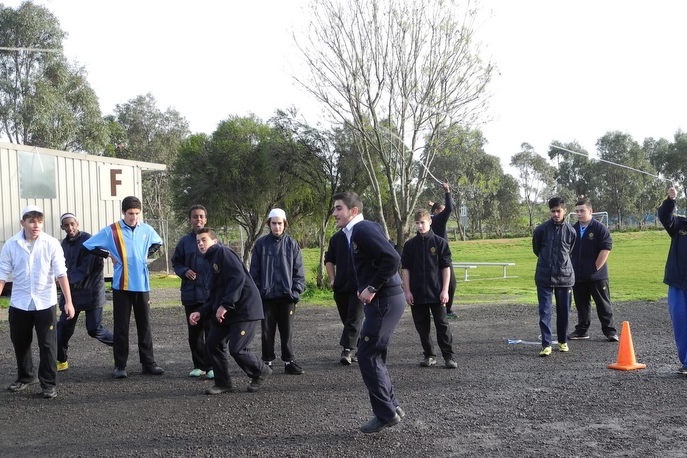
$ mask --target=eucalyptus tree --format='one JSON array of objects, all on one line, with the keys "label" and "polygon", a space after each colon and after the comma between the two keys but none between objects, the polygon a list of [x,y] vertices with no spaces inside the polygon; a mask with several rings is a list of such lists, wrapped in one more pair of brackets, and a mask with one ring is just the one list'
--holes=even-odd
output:
[{"label": "eucalyptus tree", "polygon": [[252,115],[244,117],[233,116],[221,122],[210,137],[198,135],[190,137],[182,145],[178,156],[172,168],[174,177],[173,181],[175,208],[181,212],[192,203],[201,203],[207,207],[214,225],[236,223],[246,232],[246,238],[243,243],[243,260],[248,262],[254,242],[262,235],[266,216],[271,208],[278,206],[285,207],[290,221],[299,216],[299,207],[307,190],[301,181],[294,179],[294,168],[298,165],[293,156],[294,149],[293,138],[284,134],[283,130],[273,127]]},{"label": "eucalyptus tree", "polygon": [[[378,211],[377,218],[388,233],[388,226],[385,208],[390,208],[398,244],[402,243],[410,218],[425,184],[438,147],[436,135],[440,130],[457,125],[467,125],[482,113],[486,97],[485,89],[491,78],[492,66],[480,59],[473,37],[473,27],[476,11],[469,3],[452,1],[412,0],[400,2],[389,0],[315,0],[307,35],[299,44],[310,75],[297,78],[307,90],[328,108],[335,118],[355,129],[360,162],[364,166]],[[388,199],[383,198],[388,190]]]},{"label": "eucalyptus tree", "polygon": [[510,164],[518,170],[518,174],[520,187],[529,218],[529,229],[533,230],[538,206],[543,202],[543,197],[545,192],[553,187],[554,181],[555,168],[548,163],[545,158],[536,153],[531,145],[524,143],[521,146],[522,151],[512,156]]},{"label": "eucalyptus tree", "polygon": [[671,181],[674,186],[681,188],[685,196],[687,196],[687,134],[679,129],[675,134],[672,142],[665,139],[655,140],[650,138],[645,140],[643,147],[649,156],[651,164],[661,173],[664,178]]},{"label": "eucalyptus tree", "polygon": [[[110,135],[108,153],[119,158],[159,163],[172,167],[181,143],[189,134],[188,122],[176,111],[170,108],[163,112],[157,105],[155,98],[150,94],[137,96],[125,103],[115,105],[114,114],[105,118]],[[143,201],[146,218],[153,222],[163,238],[168,241],[170,231],[168,225],[173,218],[171,189],[168,173],[157,172],[143,173]],[[170,245],[168,242],[163,248],[163,253],[168,261]]]},{"label": "eucalyptus tree", "polygon": [[107,142],[106,130],[101,115],[98,99],[87,82],[85,69],[67,62],[62,53],[65,34],[61,29],[55,16],[48,10],[31,2],[25,2],[16,9],[7,8],[0,4],[0,131],[10,142],[73,151],[86,151],[97,154],[101,153]]},{"label": "eucalyptus tree", "polygon": [[[549,149],[548,154],[549,158],[556,162],[556,168],[555,177],[559,192],[569,201],[571,196],[574,200],[581,196],[585,196],[589,197],[595,191],[594,164],[590,159],[588,152],[581,147],[578,142],[571,142],[567,143],[554,141]],[[563,149],[557,148],[556,146],[562,147]]]},{"label": "eucalyptus tree", "polygon": [[595,165],[597,185],[600,202],[615,220],[618,227],[622,229],[628,217],[633,217],[641,226],[648,212],[653,214],[659,192],[656,179],[646,173],[655,174],[656,173],[649,161],[649,157],[646,151],[628,134],[615,131],[607,133],[597,141],[596,145],[601,161]]}]

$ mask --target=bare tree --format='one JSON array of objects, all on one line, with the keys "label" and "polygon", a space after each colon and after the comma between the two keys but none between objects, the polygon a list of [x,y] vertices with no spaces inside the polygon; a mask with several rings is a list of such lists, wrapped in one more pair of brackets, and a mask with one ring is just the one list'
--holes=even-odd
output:
[{"label": "bare tree", "polygon": [[530,230],[534,230],[534,215],[536,207],[540,202],[545,191],[553,186],[554,182],[555,168],[547,163],[546,159],[536,153],[531,145],[527,143],[522,143],[521,146],[522,151],[514,155],[511,159],[510,165],[518,169],[520,186],[528,212]]},{"label": "bare tree", "polygon": [[[371,186],[376,196],[380,222],[388,233],[385,214],[393,216],[397,243],[402,243],[406,234],[409,219],[423,189],[437,149],[437,131],[456,125],[468,125],[483,112],[486,86],[491,78],[492,66],[481,61],[473,41],[473,28],[476,12],[469,4],[462,8],[452,1],[413,0],[398,2],[391,0],[313,0],[313,15],[308,34],[299,45],[308,67],[309,77],[296,79],[320,101],[325,104],[337,119],[352,126],[357,133],[357,148]],[[388,203],[382,197],[388,193]]]}]

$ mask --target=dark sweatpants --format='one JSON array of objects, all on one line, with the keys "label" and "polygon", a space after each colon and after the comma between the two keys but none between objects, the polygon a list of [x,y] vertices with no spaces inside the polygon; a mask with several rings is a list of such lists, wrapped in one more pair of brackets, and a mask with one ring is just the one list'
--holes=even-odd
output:
[{"label": "dark sweatpants", "polygon": [[376,417],[385,423],[390,421],[395,417],[398,404],[393,391],[392,382],[386,366],[387,351],[391,336],[402,316],[405,308],[406,301],[403,293],[386,297],[375,297],[372,302],[364,306],[365,318],[362,327],[357,353],[359,368],[364,382],[368,390],[373,412]]},{"label": "dark sweatpants", "polygon": [[10,306],[8,313],[11,340],[14,347],[17,366],[17,380],[26,383],[34,381],[36,376],[32,359],[32,352],[31,348],[34,327],[36,332],[40,359],[38,373],[38,378],[43,389],[56,386],[56,354],[57,350],[56,327],[56,305],[47,309],[36,311],[26,311]]},{"label": "dark sweatpants", "polygon": [[194,369],[199,369],[206,372],[210,370],[209,357],[207,356],[206,341],[211,325],[210,319],[203,319],[196,325],[191,325],[188,319],[192,312],[199,311],[204,303],[190,302],[182,302],[185,310],[186,322],[188,330],[188,341]]},{"label": "dark sweatpants", "polygon": [[338,293],[334,292],[334,298],[341,321],[344,327],[340,339],[340,344],[343,348],[352,350],[356,348],[358,344],[358,339],[363,318],[363,304],[357,296],[357,292],[343,293]]},{"label": "dark sweatpants", "polygon": [[86,327],[88,335],[109,346],[113,346],[113,334],[102,325],[103,306],[97,306],[87,310],[75,310],[75,316],[69,319],[63,310],[57,323],[57,357],[58,361],[64,362],[68,361],[68,354],[69,342],[75,330],[78,318],[81,312],[84,312],[86,316]]},{"label": "dark sweatpants", "polygon": [[576,333],[581,334],[586,334],[591,324],[591,299],[593,298],[604,335],[608,336],[617,334],[613,321],[613,313],[610,298],[609,284],[608,280],[601,280],[597,281],[576,283],[573,288],[573,295],[578,315],[578,323],[576,326]]},{"label": "dark sweatpants", "polygon": [[248,321],[220,324],[216,320],[212,319],[209,333],[206,342],[208,353],[215,377],[215,385],[223,387],[231,387],[231,379],[229,371],[230,356],[234,359],[239,367],[251,378],[259,376],[264,368],[264,363],[251,351],[250,346],[258,326],[258,321]]},{"label": "dark sweatpants", "polygon": [[293,341],[292,343],[293,321],[296,304],[288,300],[263,300],[264,319],[262,322],[262,360],[269,362],[276,359],[275,348],[275,342],[276,330],[279,330],[281,346],[281,360],[287,363],[294,360]]},{"label": "dark sweatpants", "polygon": [[453,359],[452,336],[451,330],[446,315],[446,307],[440,303],[435,303],[431,304],[417,304],[410,306],[415,327],[419,335],[423,351],[424,357],[435,356],[431,339],[431,319],[433,318],[436,330],[437,342],[444,359]]},{"label": "dark sweatpants", "polygon": [[139,356],[142,366],[156,366],[153,353],[152,334],[149,317],[150,315],[149,292],[137,292],[121,290],[113,290],[113,327],[114,343],[113,348],[115,367],[122,369],[126,368],[129,352],[129,330],[131,313],[133,309],[137,329]]}]

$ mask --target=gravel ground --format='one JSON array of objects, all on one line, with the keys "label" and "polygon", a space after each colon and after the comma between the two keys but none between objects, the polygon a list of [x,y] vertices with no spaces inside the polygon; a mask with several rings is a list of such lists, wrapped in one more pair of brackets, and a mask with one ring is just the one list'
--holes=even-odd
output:
[{"label": "gravel ground", "polygon": [[[509,345],[507,339],[537,340],[538,331],[536,307],[519,305],[460,306],[458,320],[452,322],[458,370],[420,367],[421,349],[408,309],[392,341],[388,361],[395,388],[407,416],[399,426],[369,436],[357,431],[371,416],[369,402],[357,366],[338,365],[340,324],[334,307],[299,306],[296,319],[295,346],[299,362],[307,372],[301,376],[285,375],[280,367],[259,393],[244,392],[207,397],[202,391],[213,382],[186,377],[191,368],[182,307],[153,307],[152,318],[156,359],[167,371],[162,377],[142,376],[133,345],[127,380],[111,380],[112,358],[110,350],[87,336],[82,322],[72,340],[70,370],[59,374],[57,399],[43,400],[35,386],[20,394],[0,391],[0,456],[509,456],[685,456],[687,448],[686,377],[675,374],[678,366],[665,302],[620,303],[614,307],[617,321],[629,320],[637,361],[647,364],[647,369],[627,372],[607,369],[617,358],[618,344],[606,342],[595,321],[591,341],[571,341],[569,354],[554,352],[549,358],[537,358],[538,346],[525,344]],[[8,386],[16,375],[7,322],[0,322],[0,381]],[[178,293],[173,290],[153,291],[153,303],[167,303]],[[235,379],[247,384],[248,379],[234,366]],[[111,325],[111,308],[106,307],[105,324]],[[133,321],[131,342],[136,342]]]}]

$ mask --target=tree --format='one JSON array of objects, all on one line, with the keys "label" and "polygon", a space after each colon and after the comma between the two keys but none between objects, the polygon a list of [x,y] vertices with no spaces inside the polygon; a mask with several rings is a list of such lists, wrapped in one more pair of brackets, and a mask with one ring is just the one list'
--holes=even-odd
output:
[{"label": "tree", "polygon": [[[457,17],[458,5],[451,1],[415,0],[404,2],[389,0],[317,0],[313,5],[313,18],[307,39],[300,49],[310,71],[309,78],[299,79],[303,86],[328,107],[336,118],[355,129],[358,150],[379,210],[378,219],[388,233],[385,206],[390,208],[394,220],[396,243],[402,243],[413,211],[427,179],[427,169],[433,162],[438,147],[436,137],[440,130],[456,125],[468,125],[483,109],[485,88],[491,77],[492,66],[481,61],[477,54],[472,31],[475,11],[467,6],[462,17]],[[386,190],[389,194],[388,202],[382,200]],[[381,173],[377,173],[377,164],[381,164]]]},{"label": "tree", "polygon": [[687,195],[687,159],[687,133],[678,130],[674,135],[674,140],[672,143],[665,139],[655,140],[651,138],[645,139],[643,149],[647,152],[651,164],[667,179],[673,182],[676,187],[681,187],[685,195]]},{"label": "tree", "polygon": [[577,142],[565,143],[556,141],[551,144],[566,148],[564,150],[551,146],[548,152],[549,159],[557,161],[557,166],[555,177],[559,192],[568,202],[570,197],[576,199],[581,196],[589,196],[594,187],[594,171],[593,164],[589,158],[584,158],[583,154],[588,156],[588,152],[583,149]]},{"label": "tree", "polygon": [[0,46],[15,48],[11,50],[0,50],[0,131],[6,135],[10,142],[73,151],[87,151],[98,154],[102,151],[106,143],[106,133],[97,98],[87,82],[84,68],[69,65],[62,55],[62,41],[65,35],[54,15],[43,7],[25,1],[17,10],[5,8],[0,4]]},{"label": "tree", "polygon": [[534,229],[534,217],[536,206],[541,202],[541,198],[545,190],[553,185],[553,181],[555,168],[548,164],[543,157],[534,152],[533,147],[527,143],[523,143],[521,146],[522,151],[514,155],[511,159],[510,165],[516,168],[519,173],[519,180],[521,189],[527,210],[529,219],[529,227],[530,231]]},{"label": "tree", "polygon": [[609,213],[614,216],[618,228],[623,228],[624,220],[630,216],[634,217],[641,226],[650,207],[654,207],[657,201],[655,179],[639,171],[650,172],[652,167],[648,159],[648,155],[630,135],[615,131],[609,132],[597,141],[596,146],[600,156],[605,162],[601,162],[595,165],[598,193],[601,206],[609,209]]},{"label": "tree", "polygon": [[271,208],[279,205],[289,209],[289,222],[298,216],[297,206],[289,204],[300,197],[303,185],[293,178],[293,164],[291,139],[286,137],[279,131],[253,116],[243,117],[233,116],[219,124],[217,129],[207,140],[201,136],[190,137],[182,146],[178,157],[173,166],[175,207],[182,212],[191,203],[201,202],[206,206],[215,224],[219,225],[234,221],[248,234],[243,247],[243,259],[248,262],[254,242],[262,235],[266,216]]},{"label": "tree", "polygon": [[328,224],[331,218],[332,196],[339,188],[341,180],[340,170],[338,164],[339,155],[335,148],[333,134],[319,130],[298,119],[298,114],[294,109],[288,112],[278,111],[272,122],[285,138],[290,138],[291,152],[290,156],[294,162],[293,175],[309,189],[312,200],[312,211],[317,222],[317,242],[320,249],[316,282],[318,287],[322,287],[324,283],[324,257],[326,244],[325,240]]},{"label": "tree", "polygon": [[[168,108],[165,112],[160,110],[154,97],[150,93],[143,96],[138,96],[126,103],[115,105],[114,115],[105,118],[111,136],[107,152],[115,157],[140,161],[161,163],[171,167],[174,163],[178,151],[183,141],[189,134],[188,122],[176,111]],[[147,218],[158,222],[156,226],[164,240],[168,240],[169,229],[168,223],[172,216],[170,180],[166,173],[144,173],[142,199]],[[166,244],[162,250],[167,260],[169,256],[169,248]]]}]

